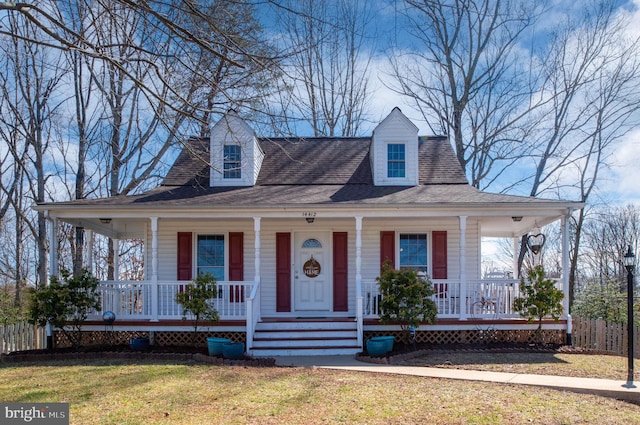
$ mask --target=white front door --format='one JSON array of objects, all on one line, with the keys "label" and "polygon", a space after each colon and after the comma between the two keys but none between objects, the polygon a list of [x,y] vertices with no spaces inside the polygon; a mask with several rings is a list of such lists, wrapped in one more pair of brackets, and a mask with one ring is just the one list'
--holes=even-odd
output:
[{"label": "white front door", "polygon": [[329,235],[324,233],[296,233],[295,238],[294,293],[295,311],[329,311],[331,307],[331,270],[329,244]]}]

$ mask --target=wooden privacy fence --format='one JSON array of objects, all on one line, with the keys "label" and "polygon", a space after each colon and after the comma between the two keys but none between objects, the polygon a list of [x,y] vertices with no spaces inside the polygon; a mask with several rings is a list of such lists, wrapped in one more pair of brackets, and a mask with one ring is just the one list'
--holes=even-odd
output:
[{"label": "wooden privacy fence", "polygon": [[46,340],[45,330],[46,329],[23,322],[9,325],[0,326],[1,346],[1,353],[6,354],[11,352],[44,348]]},{"label": "wooden privacy fence", "polygon": [[[627,324],[609,323],[602,319],[591,319],[573,318],[572,342],[573,346],[591,350],[599,352],[612,353],[619,355],[627,355]],[[636,326],[634,329],[634,358],[640,358],[640,330]]]}]

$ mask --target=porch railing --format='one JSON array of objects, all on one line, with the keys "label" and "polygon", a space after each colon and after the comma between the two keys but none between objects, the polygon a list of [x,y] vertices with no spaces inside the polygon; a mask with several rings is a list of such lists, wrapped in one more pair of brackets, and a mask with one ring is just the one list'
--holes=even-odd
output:
[{"label": "porch railing", "polygon": [[[100,284],[99,289],[101,293],[101,310],[91,318],[95,319],[106,311],[112,311],[116,316],[118,320],[146,319],[150,320],[159,319],[178,319],[183,317],[182,307],[176,301],[176,294],[183,290],[187,282],[180,282],[174,281],[170,282],[162,281],[158,282],[157,317],[154,317],[152,281],[105,281]],[[222,320],[245,320],[247,312],[247,299],[252,292],[253,282],[235,282],[224,281],[216,283],[218,295],[212,301]]]},{"label": "porch railing", "polygon": [[[513,300],[520,296],[519,281],[514,279],[468,280],[466,284],[466,295],[463,300],[461,296],[461,286],[459,281],[450,279],[442,280],[436,279],[432,281],[435,293],[432,297],[437,306],[439,318],[457,318],[462,317],[483,319],[520,317],[513,309]],[[371,281],[363,283],[364,317],[369,318],[377,318],[381,312],[380,305],[382,298],[377,283]]]}]

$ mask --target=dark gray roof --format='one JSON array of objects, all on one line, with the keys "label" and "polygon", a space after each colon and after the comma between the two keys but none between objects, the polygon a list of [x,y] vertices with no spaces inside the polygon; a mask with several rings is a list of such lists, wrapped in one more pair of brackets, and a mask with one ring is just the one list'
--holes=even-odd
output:
[{"label": "dark gray roof", "polygon": [[117,208],[224,208],[247,209],[302,205],[351,206],[441,206],[481,204],[488,205],[512,204],[530,205],[560,202],[526,197],[483,192],[469,185],[447,137],[421,138],[419,148],[419,186],[373,186],[369,154],[371,138],[332,138],[258,139],[265,156],[255,187],[209,187],[209,139],[194,138],[190,140],[176,160],[160,187],[139,195],[80,200],[55,203],[59,205]]},{"label": "dark gray roof", "polygon": [[[140,195],[122,196],[107,198],[78,200],[56,203],[58,205],[69,204],[94,207],[103,206],[119,207],[196,208],[201,207],[212,208],[225,207],[244,208],[289,206],[310,204],[332,206],[367,206],[396,205],[415,206],[465,204],[489,204],[493,205],[518,203],[525,204],[533,204],[545,201],[537,198],[483,192],[469,185],[434,185],[400,186],[346,185],[274,185],[243,187],[205,187],[197,186],[163,186]],[[547,201],[553,203],[559,201]]]},{"label": "dark gray roof", "polygon": [[[327,184],[350,185],[373,185],[369,152],[371,137],[360,138],[259,138],[259,143],[265,155],[256,184],[257,186],[278,185],[322,185]],[[466,178],[449,142],[446,137],[421,137],[419,145],[419,160],[420,184],[467,184]],[[209,139],[192,138],[187,143],[162,183],[163,186],[209,186]]]}]

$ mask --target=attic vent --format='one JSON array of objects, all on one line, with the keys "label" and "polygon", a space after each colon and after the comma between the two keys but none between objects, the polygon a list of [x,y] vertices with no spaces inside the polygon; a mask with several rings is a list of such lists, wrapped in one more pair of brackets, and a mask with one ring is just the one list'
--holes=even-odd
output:
[{"label": "attic vent", "polygon": [[303,244],[302,243],[302,248],[322,248],[322,246],[321,242],[316,239],[312,239],[314,238],[305,240]]}]

